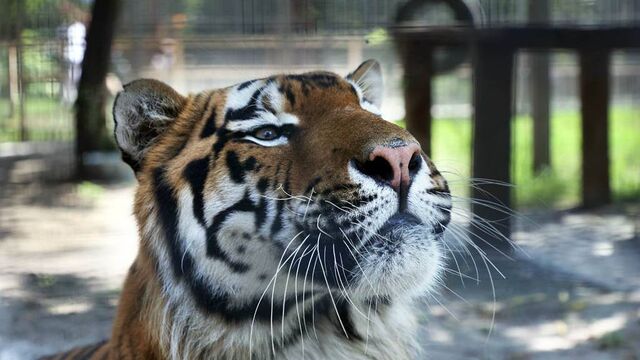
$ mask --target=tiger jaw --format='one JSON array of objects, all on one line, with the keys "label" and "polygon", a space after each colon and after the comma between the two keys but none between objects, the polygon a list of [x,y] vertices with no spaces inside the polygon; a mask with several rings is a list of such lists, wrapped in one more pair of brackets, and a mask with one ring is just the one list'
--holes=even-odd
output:
[{"label": "tiger jaw", "polygon": [[396,226],[389,224],[395,222],[394,218],[407,216],[399,213],[387,222],[378,235],[371,237],[366,246],[367,252],[361,261],[364,265],[359,280],[355,282],[354,293],[366,296],[383,296],[390,299],[403,298],[411,299],[417,296],[421,296],[432,290],[442,271],[443,261],[443,250],[440,243],[442,235],[435,235],[431,227],[418,223]]}]

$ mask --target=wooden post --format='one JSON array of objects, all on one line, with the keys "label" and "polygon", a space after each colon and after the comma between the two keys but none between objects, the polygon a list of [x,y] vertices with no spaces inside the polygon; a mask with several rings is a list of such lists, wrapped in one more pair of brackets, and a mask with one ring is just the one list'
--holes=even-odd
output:
[{"label": "wooden post", "polygon": [[610,53],[608,49],[583,49],[579,51],[580,65],[580,88],[582,123],[582,205],[586,208],[598,206],[609,203],[611,199],[611,195],[609,178],[608,133],[609,78]]},{"label": "wooden post", "polygon": [[[529,55],[530,65],[531,112],[533,123],[533,168],[534,172],[539,173],[543,170],[551,165],[550,156],[550,145],[549,141],[550,135],[550,85],[550,76],[549,69],[550,65],[549,54],[545,52],[534,53]],[[543,25],[547,25],[549,18],[549,0],[529,0],[529,20],[532,24]]]},{"label": "wooden post", "polygon": [[550,89],[549,58],[547,53],[536,53],[530,55],[530,76],[531,80],[530,84],[531,94],[531,111],[533,123],[533,166],[534,172],[539,173],[543,170],[551,165],[550,156]]},{"label": "wooden post", "polygon": [[[475,45],[473,60],[474,91],[473,95],[474,113],[473,150],[473,160],[472,177],[495,180],[510,183],[511,139],[512,93],[514,50],[499,44],[488,44],[480,43]],[[511,202],[510,186],[479,183],[472,187],[472,197],[476,200],[472,207],[473,216],[472,223],[472,231],[477,245],[486,249],[493,247],[501,249],[510,249],[510,243],[504,239],[510,237],[510,217],[508,212],[499,210],[510,208]],[[489,234],[485,231],[491,227],[492,229]]]},{"label": "wooden post", "polygon": [[432,103],[433,52],[431,47],[423,46],[420,42],[413,40],[401,43],[401,54],[404,71],[404,95],[406,114],[405,113],[406,128],[419,142],[423,150],[427,155],[431,156],[431,131],[432,115],[431,111]]}]

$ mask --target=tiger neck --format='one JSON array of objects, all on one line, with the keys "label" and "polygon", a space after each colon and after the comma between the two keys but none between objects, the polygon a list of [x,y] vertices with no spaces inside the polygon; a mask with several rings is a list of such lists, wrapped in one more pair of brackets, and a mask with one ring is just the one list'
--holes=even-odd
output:
[{"label": "tiger neck", "polygon": [[155,277],[150,269],[143,269],[141,264],[151,262],[137,260],[129,271],[114,328],[112,341],[117,349],[118,343],[124,339],[131,344],[132,339],[136,339],[134,346],[141,353],[147,354],[149,359],[156,358],[179,359],[205,357],[224,359],[252,358],[256,360],[278,358],[300,358],[303,351],[305,359],[410,359],[415,348],[413,338],[416,328],[416,320],[410,303],[375,304],[356,302],[357,307],[347,301],[333,300],[324,294],[305,301],[306,313],[294,311],[282,319],[282,308],[273,308],[273,322],[258,322],[250,318],[236,322],[230,321],[222,316],[205,312],[196,305],[188,291],[182,291],[184,298],[180,301],[178,296],[168,296],[159,281],[151,281]]}]

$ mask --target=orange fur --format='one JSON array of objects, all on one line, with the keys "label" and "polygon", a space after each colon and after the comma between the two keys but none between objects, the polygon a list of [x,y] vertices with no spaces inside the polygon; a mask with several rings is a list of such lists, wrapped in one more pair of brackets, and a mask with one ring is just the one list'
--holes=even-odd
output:
[{"label": "orange fur", "polygon": [[[144,229],[157,210],[153,206],[152,170],[162,165],[167,169],[166,180],[175,191],[188,186],[183,176],[185,166],[194,160],[207,156],[216,140],[216,135],[202,139],[198,136],[206,124],[207,119],[215,112],[218,126],[222,124],[227,93],[227,88],[184,98],[177,98],[175,103],[186,103],[180,113],[164,132],[156,138],[146,153],[140,169],[136,174],[139,183],[135,198],[135,214],[139,225],[140,245],[138,255],[127,276],[120,300],[110,340],[99,346],[79,348],[49,359],[160,359],[168,357],[167,346],[163,342],[161,328],[168,326],[162,314],[166,305],[157,267],[169,266],[153,256],[151,248],[156,239],[149,236]],[[255,144],[229,143],[224,151],[234,150],[241,155],[241,161],[253,155],[262,166],[256,173],[280,183],[284,175],[278,172],[278,164],[286,164],[291,170],[291,193],[301,194],[311,180],[319,176],[324,179],[315,191],[330,189],[332,184],[344,182],[348,175],[344,168],[337,166],[353,158],[365,160],[373,145],[385,139],[396,138],[409,142],[416,142],[409,133],[360,108],[357,97],[343,79],[332,88],[303,91],[301,84],[281,76],[275,78],[278,83],[287,85],[298,101],[285,103],[284,110],[303,120],[299,142],[292,144],[299,151],[293,152],[287,149],[263,148]],[[212,166],[205,185],[205,192],[209,193],[225,185],[222,181],[227,171],[224,156],[220,156]],[[439,174],[433,178],[443,190],[447,185]],[[428,160],[428,166],[435,171],[433,164]]]}]

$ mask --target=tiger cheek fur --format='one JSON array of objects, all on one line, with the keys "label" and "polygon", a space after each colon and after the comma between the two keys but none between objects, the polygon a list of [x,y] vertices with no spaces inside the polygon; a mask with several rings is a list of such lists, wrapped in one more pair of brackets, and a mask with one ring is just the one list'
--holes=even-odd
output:
[{"label": "tiger cheek fur", "polygon": [[450,219],[451,202],[447,184],[408,132],[381,119],[378,111],[382,97],[380,65],[370,59],[345,78],[326,72],[274,76],[185,97],[159,81],[141,79],[126,86],[114,103],[115,135],[125,161],[133,167],[138,181],[134,210],[139,227],[140,252],[126,279],[111,340],[106,345],[112,358],[317,359],[408,359],[416,356],[417,297],[432,289],[442,270],[442,234]]}]

